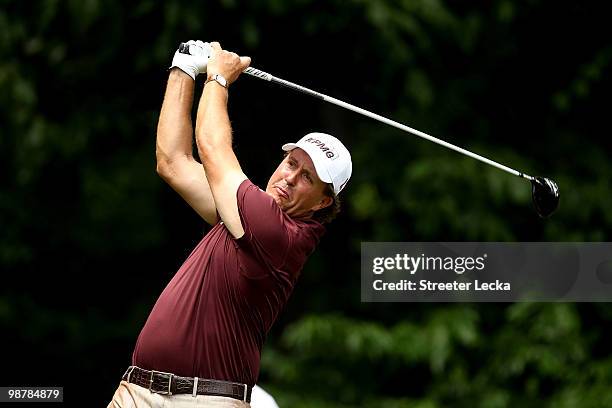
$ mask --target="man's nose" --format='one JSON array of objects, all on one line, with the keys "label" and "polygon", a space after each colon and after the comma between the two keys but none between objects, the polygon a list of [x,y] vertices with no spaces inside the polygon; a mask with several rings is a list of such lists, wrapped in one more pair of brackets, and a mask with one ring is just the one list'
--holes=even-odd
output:
[{"label": "man's nose", "polygon": [[291,171],[293,172],[288,172],[285,176],[286,183],[291,185],[295,184],[296,178],[298,176],[298,172],[296,171]]}]

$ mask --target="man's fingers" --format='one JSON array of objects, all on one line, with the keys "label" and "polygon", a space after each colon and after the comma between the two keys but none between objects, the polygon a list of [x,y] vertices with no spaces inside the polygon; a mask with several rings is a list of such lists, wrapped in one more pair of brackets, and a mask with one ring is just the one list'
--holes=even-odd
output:
[{"label": "man's fingers", "polygon": [[240,57],[240,59],[242,70],[246,69],[250,64],[251,62],[251,58],[249,57]]}]

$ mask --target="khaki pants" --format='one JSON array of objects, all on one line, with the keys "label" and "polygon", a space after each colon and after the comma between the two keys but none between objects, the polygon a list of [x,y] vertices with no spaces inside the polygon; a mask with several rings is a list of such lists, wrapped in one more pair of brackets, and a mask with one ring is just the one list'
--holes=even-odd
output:
[{"label": "khaki pants", "polygon": [[232,398],[226,397],[203,395],[197,395],[194,397],[190,394],[179,394],[170,396],[153,393],[147,389],[122,380],[107,408],[184,408],[188,407],[209,408],[251,408],[248,403]]}]

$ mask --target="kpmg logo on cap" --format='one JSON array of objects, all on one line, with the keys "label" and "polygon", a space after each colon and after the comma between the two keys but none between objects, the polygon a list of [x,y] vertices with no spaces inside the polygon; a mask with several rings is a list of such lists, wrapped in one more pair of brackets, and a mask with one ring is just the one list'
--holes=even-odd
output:
[{"label": "kpmg logo on cap", "polygon": [[315,145],[325,154],[328,159],[334,160],[339,156],[337,152],[331,147],[327,145],[323,142],[315,138],[311,137],[310,137],[306,139],[305,138],[304,142],[311,143]]}]

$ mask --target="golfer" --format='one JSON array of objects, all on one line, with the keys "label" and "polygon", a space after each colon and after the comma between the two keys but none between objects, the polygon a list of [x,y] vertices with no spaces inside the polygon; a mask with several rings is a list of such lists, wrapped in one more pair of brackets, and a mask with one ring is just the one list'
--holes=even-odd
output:
[{"label": "golfer", "polygon": [[[157,172],[212,228],[197,245],[164,290],[154,306],[136,342],[131,365],[124,374],[109,407],[249,407],[252,388],[258,379],[261,350],[268,331],[287,302],[305,262],[314,250],[325,230],[324,224],[330,222],[339,210],[338,195],[350,178],[352,167],[350,153],[338,139],[324,133],[310,133],[297,142],[283,145],[284,157],[270,178],[264,191],[252,183],[243,172],[232,148],[232,132],[227,107],[229,90],[251,59],[223,50],[219,44],[190,41],[188,54],[175,52],[157,130]],[[207,77],[197,111],[195,134],[201,164],[192,157],[193,129],[191,119],[195,77],[206,71]]]}]

